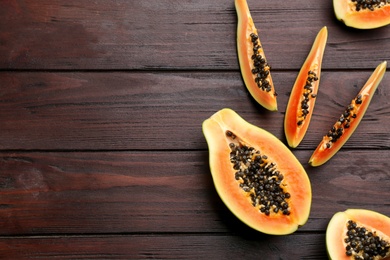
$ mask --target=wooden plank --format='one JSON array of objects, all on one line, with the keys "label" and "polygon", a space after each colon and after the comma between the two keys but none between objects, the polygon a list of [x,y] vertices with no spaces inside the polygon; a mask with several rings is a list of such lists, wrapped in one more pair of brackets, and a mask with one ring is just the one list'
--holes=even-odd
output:
[{"label": "wooden plank", "polygon": [[[269,112],[257,105],[249,95],[238,72],[220,72],[144,73],[140,72],[130,73],[114,72],[110,73],[26,73],[0,72],[0,103],[0,149],[55,149],[64,150],[85,149],[89,150],[140,149],[144,150],[163,149],[207,149],[206,143],[201,131],[201,122],[223,107],[229,107],[235,110],[248,121],[269,131],[284,141],[283,123],[285,107],[296,76],[296,72],[278,72],[273,75],[278,93],[279,112]],[[331,127],[368,78],[372,71],[346,72],[324,71],[312,121],[306,136],[299,147],[305,149],[314,149]],[[346,148],[386,149],[390,147],[389,129],[390,113],[389,93],[390,77],[385,75],[365,116],[355,133],[346,144]]]},{"label": "wooden plank", "polygon": [[[11,0],[0,2],[0,69],[7,69],[132,69],[148,69],[177,70],[198,69],[239,70],[236,51],[236,35],[237,17],[233,1],[216,0],[216,1],[191,0],[131,1],[119,0],[114,2],[101,0],[93,1],[22,1]],[[373,68],[383,60],[390,60],[390,53],[385,51],[390,49],[390,27],[373,30],[355,30],[347,28],[336,20],[333,11],[332,1],[314,0],[308,2],[303,0],[280,3],[248,0],[254,21],[259,29],[268,60],[272,67],[277,70],[300,68],[318,31],[324,26],[329,26],[329,39],[324,60],[324,68],[330,69],[363,68]]]},{"label": "wooden plank", "polygon": [[[87,1],[23,1],[0,1],[0,259],[54,258],[75,259],[142,259],[146,258],[195,259],[249,258],[272,259],[326,259],[325,232],[329,220],[334,213],[349,208],[364,208],[374,210],[390,216],[389,192],[390,104],[388,100],[390,77],[385,76],[361,125],[347,144],[329,163],[313,169],[306,164],[312,151],[377,65],[384,60],[390,59],[390,26],[374,30],[354,30],[345,27],[334,19],[331,1],[312,0],[275,3],[247,0],[273,70],[273,76],[279,95],[279,112],[268,112],[255,103],[245,90],[239,71],[235,43],[237,18],[233,1],[205,1],[201,0]],[[292,150],[308,172],[313,187],[313,201],[311,215],[306,225],[290,236],[269,236],[254,231],[238,220],[225,206],[216,193],[209,170],[207,145],[201,131],[202,121],[223,107],[231,107],[249,121],[266,129],[284,141],[283,116],[292,84],[318,30],[325,25],[329,28],[329,38],[323,66],[324,70],[314,118],[306,137],[298,149]]]},{"label": "wooden plank", "polygon": [[0,238],[0,255],[5,258],[14,259],[25,259],[29,258],[50,259],[60,258],[65,259],[179,259],[239,259],[243,258],[250,259],[319,259],[327,259],[324,234],[297,234],[289,236],[267,236],[250,232],[233,235],[163,235],[103,236],[34,237]]},{"label": "wooden plank", "polygon": [[[0,152],[0,235],[61,234],[144,233],[166,232],[173,233],[225,233],[250,232],[248,228],[227,210],[215,191],[209,169],[207,151],[185,151],[157,152],[102,152],[30,153],[24,152],[12,153]],[[390,215],[390,206],[388,198],[390,182],[389,167],[389,150],[342,150],[329,162],[321,167],[311,168],[307,164],[311,151],[293,151],[307,170],[312,183],[313,201],[310,218],[306,225],[301,228],[299,232],[315,231],[324,232],[333,213],[350,208],[366,208]]]}]

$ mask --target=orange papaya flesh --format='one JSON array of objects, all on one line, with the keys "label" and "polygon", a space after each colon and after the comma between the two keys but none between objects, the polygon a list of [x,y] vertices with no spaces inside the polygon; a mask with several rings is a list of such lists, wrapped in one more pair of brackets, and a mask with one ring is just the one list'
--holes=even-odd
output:
[{"label": "orange papaya flesh", "polygon": [[304,137],[309,125],[312,115],[318,90],[320,81],[321,70],[322,62],[328,34],[327,27],[323,27],[317,35],[310,51],[299,72],[291,92],[286,111],[284,122],[285,135],[289,146],[293,148],[297,147]]},{"label": "orange papaya flesh", "polygon": [[309,160],[309,164],[312,166],[319,166],[325,163],[337,153],[354,132],[361,121],[368,107],[375,92],[385,73],[387,61],[380,63],[360,91],[347,107],[340,117],[319,144]]},{"label": "orange papaya flesh", "polygon": [[390,2],[386,0],[373,1],[357,0],[333,0],[333,5],[336,18],[344,23],[348,26],[359,29],[372,29],[385,26],[390,24]]},{"label": "orange papaya flesh", "polygon": [[235,5],[238,18],[237,31],[237,50],[241,74],[245,85],[252,97],[262,106],[271,111],[277,111],[277,95],[271,75],[271,68],[267,61],[262,44],[261,43],[258,32],[255,26],[248,6],[246,0],[235,0]]},{"label": "orange papaya flesh", "polygon": [[306,223],[310,213],[312,193],[309,179],[303,167],[292,153],[280,140],[270,133],[249,123],[232,110],[226,108],[217,112],[203,122],[202,129],[208,144],[210,169],[216,190],[222,200],[230,211],[251,228],[264,233],[275,235],[283,235],[292,233]]},{"label": "orange papaya flesh", "polygon": [[330,259],[339,260],[372,259],[376,260],[385,259],[390,259],[390,218],[384,215],[374,211],[362,209],[349,209],[343,212],[338,212],[331,218],[326,231],[326,243],[328,254]]}]

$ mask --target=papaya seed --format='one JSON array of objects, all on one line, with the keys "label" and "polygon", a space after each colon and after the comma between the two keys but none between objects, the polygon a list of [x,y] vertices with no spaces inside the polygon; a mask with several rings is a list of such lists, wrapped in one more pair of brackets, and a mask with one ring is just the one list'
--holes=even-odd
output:
[{"label": "papaya seed", "polygon": [[301,114],[298,118],[297,125],[301,126],[309,113],[309,106],[308,102],[310,101],[310,98],[315,98],[317,95],[313,93],[312,84],[314,81],[318,81],[318,78],[315,72],[314,72],[310,70],[308,72],[308,76],[306,80],[306,85],[304,86],[303,99],[301,102]]},{"label": "papaya seed", "polygon": [[289,204],[287,200],[292,196],[282,188],[284,176],[277,169],[276,163],[269,161],[268,157],[253,147],[243,144],[237,136],[232,131],[228,130],[225,132],[226,136],[236,141],[229,143],[230,151],[230,161],[232,164],[232,168],[236,171],[234,177],[237,181],[239,186],[244,192],[249,193],[252,206],[258,208],[260,212],[268,216],[272,214],[277,214],[290,215]]},{"label": "papaya seed", "polygon": [[373,11],[376,9],[374,8],[380,8],[385,5],[389,3],[390,3],[390,1],[388,0],[353,0],[351,1],[355,3],[355,10],[358,11],[366,9],[370,9],[368,10]]},{"label": "papaya seed", "polygon": [[[332,130],[328,132],[327,136],[329,137],[329,141],[332,142],[336,142],[342,135],[345,129],[350,127],[351,123],[357,116],[356,112],[362,102],[362,95],[358,94],[354,100],[347,106],[345,110],[340,116],[337,122],[332,128]],[[326,144],[326,148],[330,148],[330,144]]]},{"label": "papaya seed", "polygon": [[[266,79],[268,76],[271,68],[266,61],[264,57],[259,53],[259,49],[263,48],[260,44],[258,35],[254,33],[250,34],[252,45],[253,43],[253,54],[251,57],[253,61],[253,65],[254,67],[252,70],[252,74],[254,74],[254,80],[258,87],[264,91],[269,92],[273,89],[272,88],[269,84],[269,83]],[[276,92],[273,94],[276,96],[275,94]]]},{"label": "papaya seed", "polygon": [[354,259],[362,259],[364,260],[373,259],[378,256],[383,257],[388,253],[390,249],[390,245],[388,241],[383,240],[373,232],[369,231],[364,227],[359,227],[355,221],[349,220],[347,223],[347,228],[346,237],[344,240],[347,245],[345,248],[347,256],[354,256]]},{"label": "papaya seed", "polygon": [[237,138],[236,137],[231,131],[227,130],[226,132],[226,136],[231,137],[233,139]]}]

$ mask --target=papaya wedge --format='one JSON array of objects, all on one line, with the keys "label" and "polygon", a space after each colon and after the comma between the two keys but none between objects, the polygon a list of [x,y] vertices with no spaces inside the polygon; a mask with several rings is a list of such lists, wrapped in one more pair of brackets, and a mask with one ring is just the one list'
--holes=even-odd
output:
[{"label": "papaya wedge", "polygon": [[354,132],[361,121],[379,84],[385,74],[387,62],[385,61],[379,64],[355,98],[351,102],[345,109],[344,111],[328,133],[323,138],[309,160],[309,164],[312,166],[320,166],[326,162],[337,153]]},{"label": "papaya wedge", "polygon": [[305,136],[310,123],[320,82],[321,69],[323,57],[328,35],[327,27],[325,26],[320,30],[315,39],[311,49],[299,72],[292,89],[286,110],[284,122],[284,128],[287,141],[289,146],[293,148],[297,147]]},{"label": "papaya wedge", "polygon": [[371,1],[343,0],[333,0],[333,5],[334,11],[336,18],[345,24],[346,26],[351,27],[358,29],[372,29],[382,27],[390,24],[390,2],[386,0]]},{"label": "papaya wedge", "polygon": [[252,97],[262,106],[271,111],[277,111],[277,94],[275,90],[270,71],[271,68],[267,61],[261,41],[257,30],[255,26],[246,0],[235,0],[235,6],[238,18],[237,31],[237,50],[241,74],[245,85]]},{"label": "papaya wedge", "polygon": [[374,260],[386,259],[390,259],[390,218],[378,212],[365,209],[349,209],[343,212],[338,212],[334,214],[329,223],[326,232],[326,244],[329,258],[333,260],[376,259]]}]

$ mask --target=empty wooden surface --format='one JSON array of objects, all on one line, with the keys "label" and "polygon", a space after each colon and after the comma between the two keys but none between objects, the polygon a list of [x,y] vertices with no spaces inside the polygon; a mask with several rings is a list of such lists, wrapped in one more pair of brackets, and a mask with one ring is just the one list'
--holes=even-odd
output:
[{"label": "empty wooden surface", "polygon": [[[7,0],[0,3],[0,259],[42,258],[85,259],[173,258],[216,259],[256,258],[261,259],[326,259],[325,232],[329,220],[334,213],[349,208],[367,208],[390,216],[390,164],[390,76],[386,74],[357,130],[340,152],[325,165],[314,169],[306,163],[314,149],[379,63],[390,58],[390,27],[362,31],[345,27],[334,18],[332,1],[248,1],[273,73],[279,106],[278,112],[269,112],[256,104],[244,87],[238,64],[235,39],[237,19],[233,1],[174,0],[112,1],[25,1]],[[307,134],[299,147],[292,150],[309,174],[313,191],[313,202],[309,221],[294,234],[287,236],[270,236],[253,231],[240,222],[224,205],[215,191],[208,164],[208,149],[200,127],[203,121],[221,108],[231,107],[247,120],[273,133],[284,142],[283,121],[285,109],[292,85],[317,33],[324,26],[328,26],[329,36],[324,58],[321,84],[313,118]]]}]

